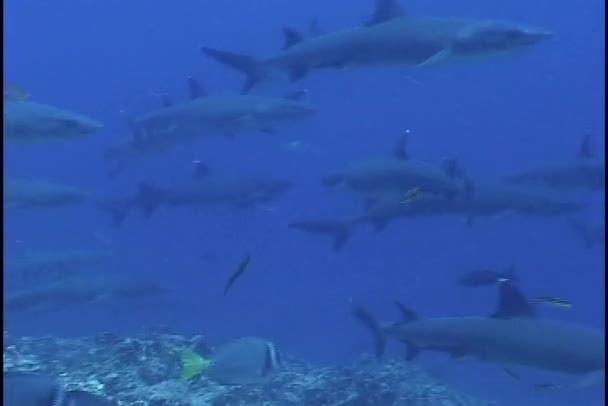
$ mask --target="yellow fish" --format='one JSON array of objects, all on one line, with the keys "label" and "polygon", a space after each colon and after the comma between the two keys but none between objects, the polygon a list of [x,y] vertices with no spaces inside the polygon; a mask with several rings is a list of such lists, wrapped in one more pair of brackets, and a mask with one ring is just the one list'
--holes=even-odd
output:
[{"label": "yellow fish", "polygon": [[189,349],[185,349],[181,351],[182,371],[181,378],[185,380],[189,380],[205,371],[209,366],[211,362],[197,353]]}]

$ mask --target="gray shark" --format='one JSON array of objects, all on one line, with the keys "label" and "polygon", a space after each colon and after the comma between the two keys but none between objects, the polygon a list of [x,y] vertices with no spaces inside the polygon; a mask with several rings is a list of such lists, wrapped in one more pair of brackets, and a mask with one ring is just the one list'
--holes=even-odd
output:
[{"label": "gray shark", "polygon": [[535,185],[539,185],[557,189],[578,189],[599,190],[605,188],[605,160],[597,158],[591,145],[591,134],[585,134],[581,142],[578,155],[574,160],[560,164],[550,165],[526,171],[506,177],[506,181],[510,183]]},{"label": "gray shark", "polygon": [[135,300],[155,296],[166,293],[167,289],[151,281],[129,277],[123,274],[114,274],[104,273],[102,274],[84,274],[54,282],[42,284],[5,294],[4,307],[6,312],[16,312],[34,310],[58,310],[64,308],[89,304],[105,300]]},{"label": "gray shark", "polygon": [[398,323],[381,324],[366,310],[359,306],[354,306],[354,315],[372,331],[375,339],[376,356],[383,354],[387,337],[395,338],[407,345],[406,359],[413,360],[422,349],[447,353],[454,357],[471,356],[483,361],[517,365],[557,372],[575,374],[586,374],[603,373],[605,369],[605,331],[571,323],[537,317],[534,308],[510,280],[499,284],[499,302],[497,311],[489,317],[478,317],[420,318],[411,310],[398,303],[404,318]]},{"label": "gray shark", "polygon": [[5,99],[3,108],[4,114],[4,139],[13,142],[30,142],[63,141],[78,138],[95,132],[103,127],[101,123],[88,117],[48,105],[26,100],[17,100]]},{"label": "gray shark", "polygon": [[13,371],[9,372],[4,371],[3,379],[3,405],[8,406],[116,406],[116,403],[89,392],[77,390],[68,390],[58,383],[56,379],[48,375],[32,372]]},{"label": "gray shark", "polygon": [[435,193],[451,198],[461,193],[467,192],[463,174],[456,161],[452,159],[444,161],[443,168],[421,161],[411,159],[407,150],[407,133],[404,133],[400,138],[391,156],[387,156],[354,163],[343,170],[326,176],[322,180],[322,185],[329,188],[343,187],[363,195],[370,206],[381,194],[389,193],[405,195],[408,191],[415,189],[421,193]]},{"label": "gray shark", "polygon": [[[138,194],[134,198],[130,199],[129,204],[124,206],[125,211],[135,207],[140,208],[145,216],[149,218],[159,206],[177,207],[190,206],[220,206],[243,209],[254,208],[259,205],[271,202],[279,197],[292,188],[291,182],[279,179],[250,176],[231,176],[215,173],[202,163],[197,163],[194,173],[193,179],[174,186],[164,188],[140,182]],[[125,218],[126,212],[121,216],[115,216],[117,226]],[[118,206],[115,210],[121,210]]]},{"label": "gray shark", "polygon": [[211,133],[219,133],[230,135],[246,131],[260,131],[274,133],[274,124],[306,118],[315,113],[318,109],[313,105],[306,102],[289,98],[231,94],[219,95],[207,95],[199,81],[189,78],[188,83],[190,97],[188,101],[173,104],[168,101],[163,107],[134,118],[133,123],[147,134],[137,142],[145,144],[147,136],[166,137],[172,137],[176,139],[193,137]]},{"label": "gray shark", "polygon": [[491,184],[487,185],[468,186],[469,193],[451,199],[436,193],[423,193],[417,198],[407,203],[403,202],[401,195],[393,194],[386,195],[379,199],[363,213],[347,221],[302,221],[291,223],[288,228],[332,236],[334,250],[339,251],[348,240],[353,231],[353,227],[360,224],[371,224],[376,231],[381,231],[392,221],[402,218],[445,215],[456,215],[465,217],[469,226],[475,217],[494,216],[511,212],[522,215],[546,217],[571,214],[581,210],[586,206],[580,203],[556,200],[542,195],[528,192],[519,188],[501,184]]},{"label": "gray shark", "polygon": [[4,178],[4,202],[7,207],[22,208],[48,208],[61,207],[81,204],[87,201],[92,197],[87,191],[42,180],[18,178]]},{"label": "gray shark", "polygon": [[12,285],[17,284],[30,284],[34,281],[39,282],[42,280],[56,280],[62,278],[70,277],[86,269],[106,261],[110,258],[111,252],[106,250],[92,249],[74,249],[72,250],[27,252],[19,256],[10,256],[5,259],[4,270],[5,283]]},{"label": "gray shark", "polygon": [[305,39],[293,29],[285,29],[285,45],[283,50],[273,56],[260,60],[244,55],[227,52],[207,47],[201,48],[204,54],[247,75],[242,92],[248,92],[254,85],[276,72],[286,73],[291,81],[296,81],[315,69],[338,69],[354,66],[395,65],[402,66],[428,66],[470,60],[527,49],[549,37],[550,33],[544,30],[524,25],[501,21],[414,17],[406,14],[395,0],[376,0],[374,14],[364,26],[315,36]]}]

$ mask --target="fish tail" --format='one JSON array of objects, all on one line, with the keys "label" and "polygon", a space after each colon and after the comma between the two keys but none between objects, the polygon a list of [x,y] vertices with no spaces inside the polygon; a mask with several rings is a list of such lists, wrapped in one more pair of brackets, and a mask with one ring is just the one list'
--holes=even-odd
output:
[{"label": "fish tail", "polygon": [[248,93],[252,88],[266,77],[267,72],[258,60],[250,56],[242,54],[234,53],[202,46],[201,51],[207,56],[221,63],[239,71],[246,76],[245,82],[242,88],[242,93]]},{"label": "fish tail", "polygon": [[301,222],[295,222],[288,225],[289,228],[302,230],[307,232],[330,236],[333,240],[333,249],[337,252],[341,250],[342,248],[350,238],[352,234],[352,226],[350,222],[330,221],[303,221]]},{"label": "fish tail", "polygon": [[386,342],[386,337],[381,328],[380,325],[374,316],[366,309],[359,305],[353,305],[352,311],[354,316],[368,328],[372,333],[374,340],[375,354],[377,358],[381,358],[385,352]]}]

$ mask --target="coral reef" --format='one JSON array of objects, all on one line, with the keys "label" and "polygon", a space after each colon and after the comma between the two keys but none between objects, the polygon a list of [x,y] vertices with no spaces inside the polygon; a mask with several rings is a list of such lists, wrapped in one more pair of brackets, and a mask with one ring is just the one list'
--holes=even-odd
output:
[{"label": "coral reef", "polygon": [[146,406],[279,406],[299,405],[328,406],[495,406],[495,404],[460,393],[435,379],[414,364],[398,360],[378,361],[366,355],[347,367],[317,367],[283,353],[281,370],[260,385],[233,386],[219,385],[202,375],[187,382],[180,378],[180,348],[189,347],[208,348],[202,336],[188,338],[158,330],[134,337],[121,337],[108,333],[83,338],[33,337],[12,337],[5,334],[4,355],[4,371],[37,371],[55,376],[69,389],[86,390],[115,400],[121,405]]}]

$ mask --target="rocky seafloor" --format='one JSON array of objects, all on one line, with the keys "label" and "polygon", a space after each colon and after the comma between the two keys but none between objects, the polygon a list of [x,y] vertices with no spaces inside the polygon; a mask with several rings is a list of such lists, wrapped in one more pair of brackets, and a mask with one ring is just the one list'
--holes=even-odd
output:
[{"label": "rocky seafloor", "polygon": [[347,367],[318,367],[282,353],[282,368],[263,384],[231,386],[219,385],[202,375],[190,381],[181,378],[180,348],[194,346],[200,348],[205,339],[199,336],[191,338],[160,332],[152,332],[133,337],[121,337],[108,333],[83,338],[33,337],[17,337],[5,336],[4,359],[4,371],[35,371],[55,376],[69,389],[86,390],[114,400],[120,405],[147,406],[288,406],[292,405],[329,406],[496,406],[496,403],[481,400],[459,392],[434,378],[423,370],[400,359],[379,361],[369,356],[363,357]]}]

